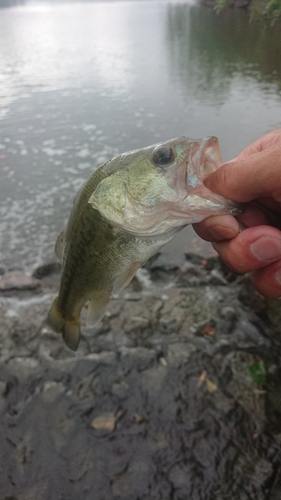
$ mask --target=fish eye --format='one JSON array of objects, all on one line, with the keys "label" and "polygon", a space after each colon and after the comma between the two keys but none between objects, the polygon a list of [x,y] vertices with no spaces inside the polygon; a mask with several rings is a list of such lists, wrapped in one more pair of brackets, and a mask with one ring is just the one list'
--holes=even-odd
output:
[{"label": "fish eye", "polygon": [[153,160],[155,164],[160,165],[166,165],[170,163],[174,160],[174,156],[173,151],[172,149],[164,146],[160,146],[154,151],[153,156]]}]

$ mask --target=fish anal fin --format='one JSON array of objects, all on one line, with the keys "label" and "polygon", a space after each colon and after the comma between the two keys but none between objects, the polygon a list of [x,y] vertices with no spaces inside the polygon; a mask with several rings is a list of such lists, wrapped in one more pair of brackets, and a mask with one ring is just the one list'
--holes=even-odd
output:
[{"label": "fish anal fin", "polygon": [[58,333],[62,333],[63,338],[67,346],[71,349],[75,351],[78,347],[80,339],[80,330],[79,317],[71,319],[65,319],[62,315],[58,307],[57,298],[56,298],[53,303],[47,317],[47,322],[54,331]]},{"label": "fish anal fin", "polygon": [[136,261],[132,263],[126,268],[126,269],[119,273],[114,282],[113,293],[117,294],[119,293],[128,285],[135,275],[138,269],[143,265],[143,261]]},{"label": "fish anal fin", "polygon": [[87,318],[86,321],[87,326],[93,327],[98,324],[100,320],[101,320],[105,313],[106,308],[110,299],[111,291],[101,293],[95,292],[90,298],[88,304]]},{"label": "fish anal fin", "polygon": [[64,231],[62,231],[57,238],[57,239],[55,247],[55,252],[60,261],[62,261],[64,246]]}]

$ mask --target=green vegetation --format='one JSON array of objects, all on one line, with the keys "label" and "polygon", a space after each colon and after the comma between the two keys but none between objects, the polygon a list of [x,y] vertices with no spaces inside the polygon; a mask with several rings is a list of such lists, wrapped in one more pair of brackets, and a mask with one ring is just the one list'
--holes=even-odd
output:
[{"label": "green vegetation", "polygon": [[230,4],[230,1],[228,0],[216,0],[216,2],[214,8],[217,12],[221,12],[224,8]]},{"label": "green vegetation", "polygon": [[249,369],[249,374],[253,381],[262,386],[266,383],[266,371],[264,363],[262,360],[250,364]]},{"label": "green vegetation", "polygon": [[265,7],[265,13],[270,16],[280,16],[281,14],[281,4],[280,0],[268,0]]},{"label": "green vegetation", "polygon": [[251,18],[256,17],[261,17],[265,20],[269,21],[271,24],[278,20],[281,20],[281,0],[248,0],[243,4],[238,5],[239,0],[215,0],[215,10],[218,12],[222,11],[225,7],[230,6],[235,6],[236,2],[238,6],[243,7],[247,6],[251,14]]}]

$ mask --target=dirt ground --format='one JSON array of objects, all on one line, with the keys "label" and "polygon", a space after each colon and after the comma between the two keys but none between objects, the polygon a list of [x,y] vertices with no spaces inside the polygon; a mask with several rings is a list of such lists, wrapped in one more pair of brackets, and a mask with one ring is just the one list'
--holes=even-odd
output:
[{"label": "dirt ground", "polygon": [[0,500],[267,500],[281,500],[281,318],[280,300],[266,300],[255,292],[247,278],[234,275],[216,258],[205,259],[189,253],[182,268],[165,263],[160,255],[151,260],[119,297],[113,297],[105,317],[94,330],[83,326],[81,343],[76,354],[66,348],[60,336],[54,333],[43,323],[59,284],[59,269],[57,264],[42,266],[30,278],[19,271],[0,268],[0,412]]}]

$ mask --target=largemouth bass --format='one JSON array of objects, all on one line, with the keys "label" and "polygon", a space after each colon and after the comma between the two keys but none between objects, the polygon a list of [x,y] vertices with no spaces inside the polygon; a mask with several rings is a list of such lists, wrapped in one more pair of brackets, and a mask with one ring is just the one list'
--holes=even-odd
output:
[{"label": "largemouth bass", "polygon": [[235,203],[211,192],[204,186],[203,181],[207,175],[218,168],[222,162],[217,138],[213,137],[197,140],[182,137],[123,154],[110,160],[95,171],[84,184],[76,196],[66,229],[58,238],[55,250],[62,263],[62,273],[59,293],[52,306],[48,316],[48,323],[57,332],[61,332],[66,345],[76,351],[80,337],[80,312],[85,303],[89,300],[89,323],[94,326],[100,321],[112,294],[117,294],[130,282],[139,268],[164,245],[170,241],[182,228],[191,223],[198,222],[213,214],[237,214],[242,212]]}]

